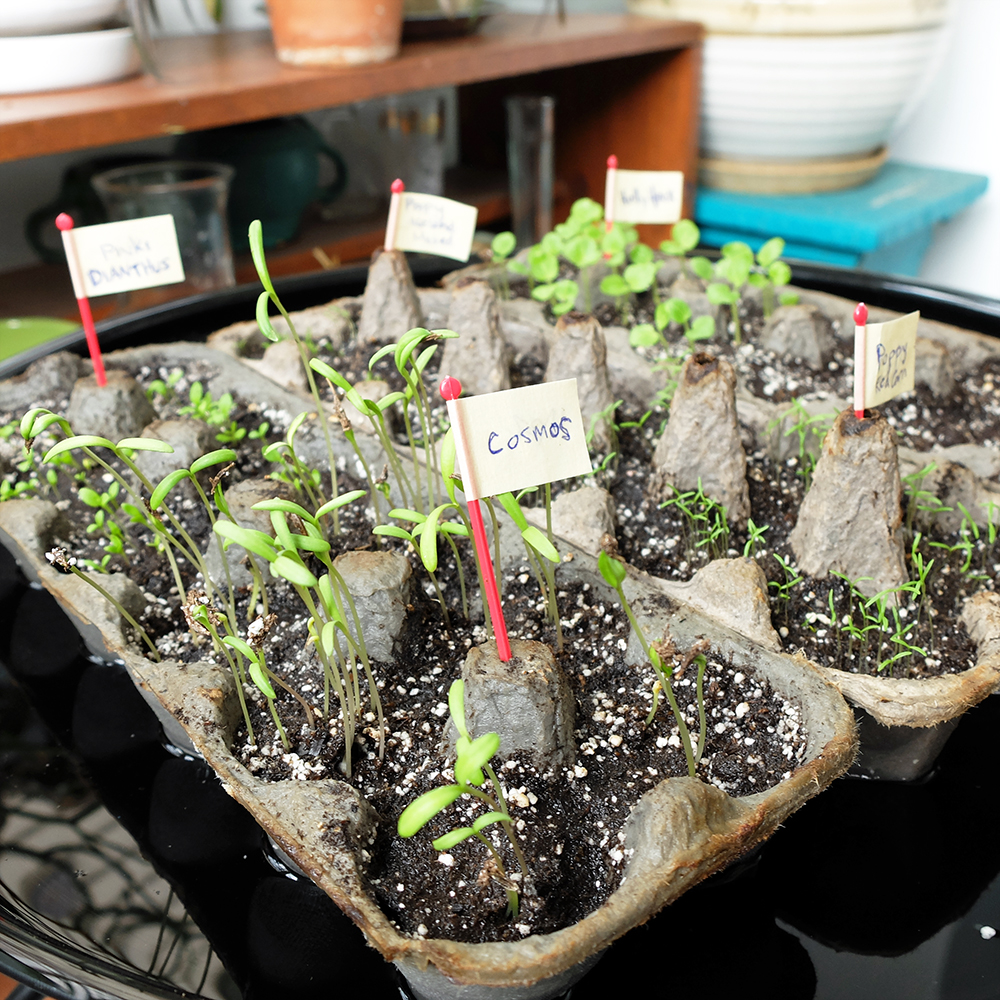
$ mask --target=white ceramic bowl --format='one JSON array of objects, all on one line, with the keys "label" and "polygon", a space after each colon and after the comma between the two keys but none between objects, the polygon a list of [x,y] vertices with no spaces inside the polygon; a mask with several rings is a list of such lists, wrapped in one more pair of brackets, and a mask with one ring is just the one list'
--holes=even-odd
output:
[{"label": "white ceramic bowl", "polygon": [[10,37],[0,37],[0,94],[26,93],[89,86],[121,79],[139,71],[141,64],[130,27],[64,34]]},{"label": "white ceramic bowl", "polygon": [[930,70],[942,27],[923,30],[835,36],[728,35],[709,34],[704,49],[701,146],[704,156],[740,159],[798,159],[845,156],[870,152],[885,144],[890,131]]},{"label": "white ceramic bowl", "polygon": [[946,20],[952,0],[628,0],[629,10],[647,16],[701,21],[710,31],[735,33],[841,34],[858,32],[910,30],[938,25]]},{"label": "white ceramic bowl", "polygon": [[87,30],[98,26],[121,13],[123,9],[123,0],[0,0],[0,36],[13,36],[55,34]]}]

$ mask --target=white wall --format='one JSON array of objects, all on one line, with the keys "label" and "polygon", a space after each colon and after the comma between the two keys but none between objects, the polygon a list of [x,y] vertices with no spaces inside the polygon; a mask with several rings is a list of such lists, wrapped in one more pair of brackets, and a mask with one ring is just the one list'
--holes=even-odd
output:
[{"label": "white wall", "polygon": [[894,159],[930,166],[989,175],[990,187],[986,194],[964,211],[939,227],[919,275],[927,281],[1000,299],[1000,57],[996,51],[1000,36],[1000,0],[956,0],[951,45],[931,90],[910,121],[890,141],[891,154]]}]

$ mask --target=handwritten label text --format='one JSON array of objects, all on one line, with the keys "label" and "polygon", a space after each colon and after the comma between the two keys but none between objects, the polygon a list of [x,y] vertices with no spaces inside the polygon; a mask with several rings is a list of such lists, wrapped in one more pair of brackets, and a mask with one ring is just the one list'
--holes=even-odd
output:
[{"label": "handwritten label text", "polygon": [[412,192],[403,192],[400,197],[399,214],[395,237],[395,245],[398,249],[435,254],[464,262],[469,258],[479,210],[474,207],[442,197]]},{"label": "handwritten label text", "polygon": [[185,278],[172,215],[163,215],[78,228],[73,231],[86,296],[104,295],[181,282]]},{"label": "handwritten label text", "polygon": [[914,389],[917,329],[919,320],[919,312],[915,312],[895,320],[877,324],[869,324],[866,329],[865,407],[880,405],[899,394]]},{"label": "handwritten label text", "polygon": [[613,217],[616,221],[635,223],[671,223],[680,219],[683,199],[683,173],[676,171],[643,171],[618,169],[616,173],[615,200]]},{"label": "handwritten label text", "polygon": [[457,403],[469,448],[472,467],[465,474],[466,497],[474,499],[588,473],[591,469],[575,378],[459,399]]}]

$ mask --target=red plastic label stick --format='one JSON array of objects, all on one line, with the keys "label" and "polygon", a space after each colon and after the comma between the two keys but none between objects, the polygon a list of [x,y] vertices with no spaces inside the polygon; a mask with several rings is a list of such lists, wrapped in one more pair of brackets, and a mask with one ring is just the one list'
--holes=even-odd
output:
[{"label": "red plastic label stick", "polygon": [[[468,509],[473,532],[474,542],[479,559],[499,657],[502,662],[512,659],[512,654],[484,525],[479,500],[468,500]],[[462,388],[458,379],[449,376],[442,379],[439,388],[441,395],[447,402],[449,417],[454,434],[457,455],[464,478],[471,467],[468,454],[468,444],[463,430],[460,411],[455,402],[461,394]]]},{"label": "red plastic label stick", "polygon": [[107,381],[99,344],[92,316],[89,300],[84,291],[84,282],[73,233],[74,221],[67,213],[60,213],[55,220],[56,226],[61,232],[69,270],[79,310],[88,348],[94,367],[95,376],[98,386],[105,386]]},{"label": "red plastic label stick", "polygon": [[866,382],[866,331],[868,312],[865,303],[859,303],[854,311],[855,331],[854,406],[855,415],[858,420],[864,419]]},{"label": "red plastic label stick", "polygon": [[614,208],[616,195],[618,159],[616,155],[612,154],[607,158],[607,167],[605,197],[605,217],[606,231],[610,231],[614,220]]},{"label": "red plastic label stick", "polygon": [[401,196],[405,189],[404,182],[398,178],[391,184],[391,195],[385,234],[384,250],[393,250],[395,246]]}]

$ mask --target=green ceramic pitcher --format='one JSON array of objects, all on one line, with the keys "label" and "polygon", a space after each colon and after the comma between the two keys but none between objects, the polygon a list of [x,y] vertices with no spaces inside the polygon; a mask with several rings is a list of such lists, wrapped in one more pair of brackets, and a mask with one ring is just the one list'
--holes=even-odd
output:
[{"label": "green ceramic pitcher", "polygon": [[[255,219],[261,220],[265,248],[295,237],[305,208],[314,201],[329,203],[342,193],[347,183],[347,169],[341,157],[306,119],[299,117],[284,117],[240,124],[187,134],[179,138],[175,150],[176,156],[186,159],[227,163],[237,170],[229,194],[228,216],[233,252],[245,252],[249,246],[247,236],[249,224]],[[319,185],[320,155],[327,157],[337,169],[335,179],[328,185]]]}]

